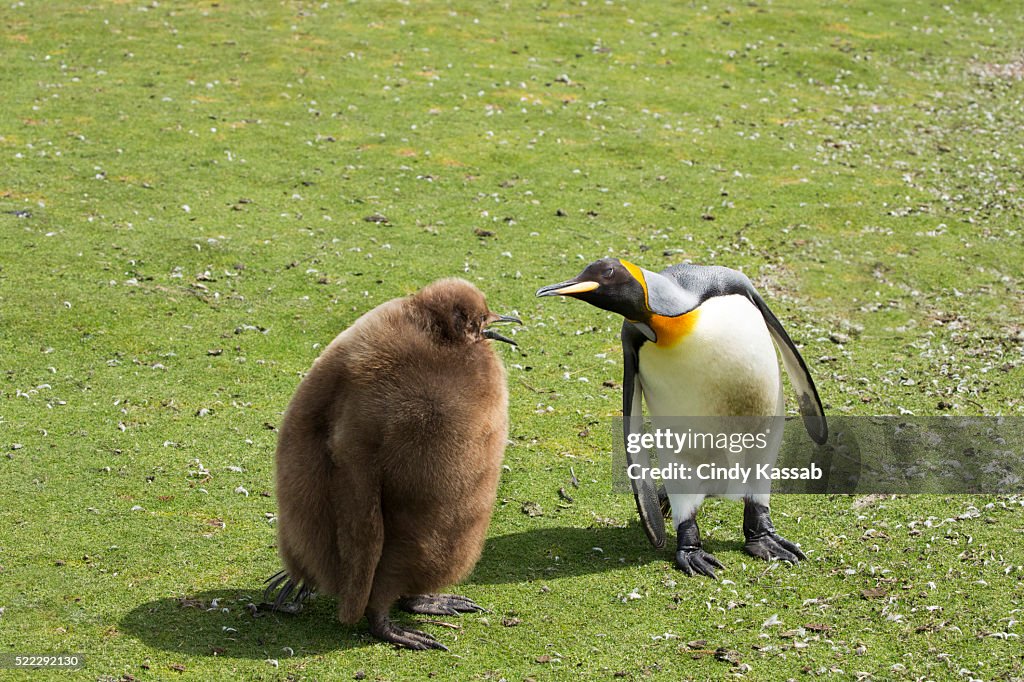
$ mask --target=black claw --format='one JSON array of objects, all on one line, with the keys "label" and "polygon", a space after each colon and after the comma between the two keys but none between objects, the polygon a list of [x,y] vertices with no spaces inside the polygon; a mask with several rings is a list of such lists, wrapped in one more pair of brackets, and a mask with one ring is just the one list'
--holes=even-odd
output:
[{"label": "black claw", "polygon": [[267,578],[264,584],[269,585],[265,588],[264,597],[266,600],[282,583],[288,579],[287,573],[283,570]]},{"label": "black claw", "polygon": [[745,503],[743,529],[746,540],[744,550],[751,555],[766,560],[776,559],[786,561],[794,564],[807,558],[797,545],[779,535],[775,530],[770,517],[770,510],[766,505],[758,504],[748,499]]},{"label": "black claw", "polygon": [[707,576],[713,579],[717,578],[714,567],[721,569],[724,567],[714,556],[699,548],[694,548],[687,550],[679,550],[676,554],[676,566],[690,577],[696,574]]},{"label": "black claw", "polygon": [[699,530],[694,518],[681,522],[677,530],[677,551],[675,559],[677,567],[689,576],[696,574],[704,575],[713,579],[717,577],[713,567],[725,568],[713,555],[703,550]]},{"label": "black claw", "polygon": [[445,651],[450,651],[445,645],[439,642],[432,636],[424,632],[409,628],[402,628],[397,626],[393,626],[385,632],[378,635],[381,639],[390,643],[398,647],[414,650],[422,650],[437,649]]},{"label": "black claw", "polygon": [[755,539],[748,540],[744,546],[744,550],[753,556],[766,560],[776,559],[795,564],[802,560],[806,560],[806,556],[792,543],[776,534],[772,534]]},{"label": "black claw", "polygon": [[399,608],[407,612],[422,615],[456,615],[460,613],[479,612],[485,611],[485,609],[466,597],[450,594],[439,594],[435,595],[418,595],[402,598],[398,603]]},{"label": "black claw", "polygon": [[776,534],[773,538],[780,546],[795,556],[798,561],[803,561],[808,559],[796,544]]},{"label": "black claw", "polygon": [[280,608],[281,605],[288,601],[288,598],[297,586],[290,578],[284,585],[277,596],[274,603],[276,608]]},{"label": "black claw", "polygon": [[398,625],[385,616],[381,617],[370,618],[370,631],[375,637],[399,647],[414,650],[420,650],[437,649],[445,651],[450,651],[447,647],[438,641],[430,634],[410,628],[406,628]]},{"label": "black claw", "polygon": [[[297,613],[302,610],[303,603],[313,592],[312,588],[303,582],[296,582],[283,570],[269,577],[265,582],[266,586],[263,597],[265,602],[261,606],[270,610],[288,613]],[[275,591],[279,592],[271,603],[270,599]]]}]

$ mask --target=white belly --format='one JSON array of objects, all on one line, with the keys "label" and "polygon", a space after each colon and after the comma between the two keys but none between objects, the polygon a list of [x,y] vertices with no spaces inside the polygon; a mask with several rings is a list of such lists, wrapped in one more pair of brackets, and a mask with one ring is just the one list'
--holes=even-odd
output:
[{"label": "white belly", "polygon": [[763,318],[755,306],[743,295],[730,295],[709,299],[698,308],[699,317],[691,332],[669,348],[648,342],[641,347],[639,355],[639,372],[645,401],[652,416],[749,416],[782,415],[784,406],[780,370],[775,347]]},{"label": "white belly", "polygon": [[[780,367],[776,349],[762,315],[746,297],[738,295],[711,298],[699,307],[699,316],[691,331],[674,345],[665,347],[649,342],[642,345],[639,355],[640,379],[648,413],[653,417],[762,417],[784,414],[784,403]],[[707,461],[726,468],[736,462],[752,468],[762,463],[774,464],[781,440],[781,423],[771,429],[766,448],[755,448],[736,453],[729,451],[658,451],[660,463],[674,462],[695,467]],[[666,483],[675,527],[695,514],[706,494],[742,497],[767,505],[770,500],[768,486],[751,481],[746,483],[710,484],[704,489],[676,489]],[[721,422],[669,420],[662,423],[680,430],[687,428],[721,430]],[[771,424],[759,420],[744,420],[727,423],[727,431],[758,431]]]}]

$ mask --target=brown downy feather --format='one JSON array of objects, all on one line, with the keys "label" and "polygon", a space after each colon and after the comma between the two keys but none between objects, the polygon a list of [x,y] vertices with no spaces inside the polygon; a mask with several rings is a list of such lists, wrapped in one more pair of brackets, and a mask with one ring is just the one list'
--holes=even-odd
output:
[{"label": "brown downy feather", "polygon": [[367,615],[373,634],[399,645],[414,648],[442,647],[429,635],[397,626],[388,617],[389,608],[401,598],[403,607],[419,612],[442,613],[479,608],[468,600],[450,595],[421,597],[466,577],[480,556],[494,502],[507,432],[507,394],[504,369],[483,332],[498,317],[489,311],[482,293],[464,280],[445,278],[408,297],[386,302],[362,316],[326,348],[294,394],[280,429],[277,453],[278,541],[286,575],[272,577],[268,594],[279,587],[278,607],[292,595],[300,601],[312,590],[337,596],[339,620],[350,624]]}]

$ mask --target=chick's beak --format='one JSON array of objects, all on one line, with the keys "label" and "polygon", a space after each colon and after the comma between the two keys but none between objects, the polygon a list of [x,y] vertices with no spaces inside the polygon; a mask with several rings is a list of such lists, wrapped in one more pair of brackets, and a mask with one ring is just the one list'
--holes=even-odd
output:
[{"label": "chick's beak", "polygon": [[[516,342],[493,329],[488,328],[483,331],[483,337],[504,342],[517,346]],[[517,317],[511,316],[492,314],[491,318],[488,320],[488,324],[501,322],[521,324],[523,322]]]}]

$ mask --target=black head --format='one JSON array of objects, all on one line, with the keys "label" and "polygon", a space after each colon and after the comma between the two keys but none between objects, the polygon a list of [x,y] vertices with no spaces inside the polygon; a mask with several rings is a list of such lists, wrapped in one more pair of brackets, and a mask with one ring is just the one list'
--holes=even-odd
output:
[{"label": "black head", "polygon": [[516,345],[514,341],[489,328],[490,324],[497,322],[521,322],[518,318],[495,314],[489,310],[484,295],[471,283],[456,277],[433,282],[412,297],[412,302],[423,314],[429,327],[441,343],[450,344],[475,343],[489,338],[502,341]]},{"label": "black head", "polygon": [[642,321],[648,319],[651,314],[647,304],[647,293],[640,269],[633,264],[613,258],[603,258],[588,265],[581,273],[571,280],[543,287],[537,291],[537,296],[551,296],[555,295],[570,296],[605,310],[619,314],[631,321]]}]

